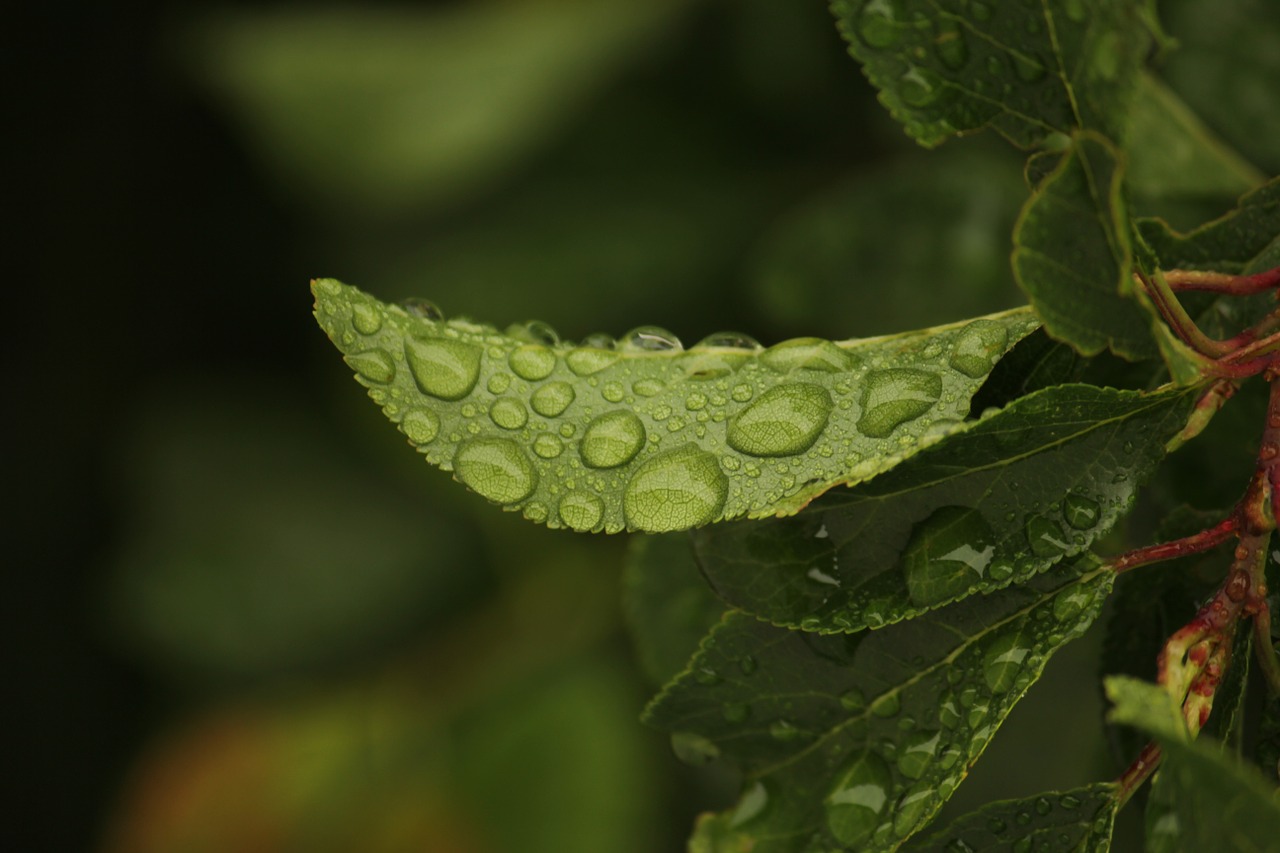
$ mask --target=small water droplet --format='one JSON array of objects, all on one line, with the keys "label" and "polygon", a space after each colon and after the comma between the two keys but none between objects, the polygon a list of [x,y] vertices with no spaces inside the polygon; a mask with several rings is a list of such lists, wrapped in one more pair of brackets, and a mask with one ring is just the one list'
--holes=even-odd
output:
[{"label": "small water droplet", "polygon": [[939,721],[945,728],[954,729],[959,726],[962,719],[961,710],[957,699],[953,694],[947,693],[940,702],[939,707]]},{"label": "small water droplet", "polygon": [[533,320],[526,323],[516,325],[508,329],[508,335],[527,342],[545,347],[556,347],[560,342],[560,337],[553,327],[543,321]]},{"label": "small water droplet", "polygon": [[597,417],[587,426],[583,434],[580,451],[584,463],[593,468],[612,468],[625,464],[635,457],[644,444],[646,434],[640,419],[630,410],[617,410]]},{"label": "small water droplet", "polygon": [[1063,502],[1063,513],[1069,525],[1078,530],[1087,530],[1093,528],[1098,523],[1101,514],[1099,504],[1087,497],[1074,493],[1068,493]]},{"label": "small water droplet", "polygon": [[533,491],[537,481],[537,474],[532,464],[519,447],[509,440],[497,438],[477,438],[461,446],[455,455],[453,463],[458,479],[482,496],[499,504],[510,504],[527,498]]},{"label": "small water droplet", "polygon": [[439,434],[440,422],[438,416],[432,411],[424,409],[411,409],[406,411],[401,420],[400,426],[405,435],[415,444],[421,445],[430,443]]},{"label": "small water droplet", "polygon": [[769,727],[769,735],[778,741],[789,742],[797,740],[804,736],[804,732],[789,721],[784,719],[778,719],[771,723]]},{"label": "small water droplet", "polygon": [[957,837],[950,840],[947,844],[945,848],[950,853],[978,853],[978,851],[961,838]]},{"label": "small water droplet", "polygon": [[919,108],[925,107],[935,102],[944,91],[944,84],[936,74],[927,68],[919,66],[910,66],[906,72],[899,78],[898,91],[903,102],[909,106]]},{"label": "small water droplet", "polygon": [[533,441],[533,449],[536,455],[545,459],[550,459],[558,457],[563,452],[564,446],[560,438],[553,434],[547,433],[539,433]]},{"label": "small water droplet", "polygon": [[970,507],[949,506],[940,508],[914,527],[902,558],[903,571],[911,600],[918,605],[925,606],[948,600],[966,591],[982,580],[995,552],[993,531],[980,513]]},{"label": "small water droplet", "polygon": [[747,720],[750,715],[750,706],[741,702],[724,702],[721,707],[722,716],[725,721],[732,723],[741,723]]},{"label": "small water droplet", "polygon": [[572,530],[582,532],[594,530],[599,524],[603,516],[603,503],[600,498],[593,494],[579,490],[570,492],[561,499],[558,508],[558,514],[562,522]]},{"label": "small water droplet", "polygon": [[692,444],[686,444],[653,456],[640,465],[626,486],[623,502],[626,519],[632,528],[650,532],[663,532],[686,529],[710,522],[718,515],[727,496],[728,482],[715,457]]},{"label": "small water droplet", "polygon": [[1059,798],[1059,803],[1062,808],[1069,810],[1073,810],[1079,807],[1083,802],[1077,797],[1070,794],[1066,794]]},{"label": "small water droplet", "polygon": [[1062,591],[1054,598],[1053,612],[1055,619],[1061,622],[1067,622],[1075,619],[1088,608],[1092,606],[1095,600],[1094,593],[1086,587],[1080,586],[1072,586]]},{"label": "small water droplet", "polygon": [[932,408],[942,394],[942,378],[936,374],[911,368],[891,368],[868,372],[863,384],[861,403],[863,410],[856,427],[865,435],[877,438],[887,437],[898,426],[920,417]]},{"label": "small water droplet", "polygon": [[915,784],[902,795],[897,802],[894,809],[893,830],[900,837],[906,837],[915,830],[937,802],[938,794],[935,784],[930,780],[924,780]]},{"label": "small water droplet", "polygon": [[1008,829],[1008,825],[1002,820],[998,818],[990,818],[987,823],[987,830],[993,834],[1000,834],[1004,832]]},{"label": "small water droplet", "polygon": [[655,326],[642,326],[634,329],[624,335],[620,340],[622,350],[630,352],[652,352],[677,351],[683,348],[679,339],[672,333],[665,329]]},{"label": "small water droplet", "polygon": [[752,655],[745,655],[738,661],[739,669],[744,676],[750,676],[758,669],[758,661]]},{"label": "small water droplet", "polygon": [[344,361],[361,376],[370,381],[382,384],[390,383],[395,378],[395,364],[390,356],[379,350],[371,350],[345,356]]},{"label": "small water droplet", "polygon": [[405,340],[405,355],[416,383],[423,392],[447,401],[459,400],[471,392],[478,379],[482,353],[479,347],[458,340],[446,339],[419,339],[410,337]]},{"label": "small water droplet", "polygon": [[952,343],[952,350],[949,362],[951,367],[971,378],[979,378],[988,374],[992,368],[995,360],[1005,349],[1008,338],[1008,332],[1004,325],[996,321],[987,319],[979,319],[970,323],[958,332]]},{"label": "small water droplet", "polygon": [[851,760],[830,793],[823,801],[827,826],[832,835],[842,844],[852,849],[862,849],[879,826],[881,815],[885,812],[892,783],[891,772],[883,760],[872,752],[864,752]]},{"label": "small water droplet", "polygon": [[567,353],[566,362],[571,370],[577,375],[583,377],[590,376],[603,370],[615,363],[619,359],[619,354],[611,349],[604,349],[597,347],[584,346]]},{"label": "small water droplet", "polygon": [[523,403],[513,398],[503,397],[494,402],[490,408],[489,414],[492,421],[501,428],[509,430],[519,429],[525,425],[528,419],[528,412]]},{"label": "small water droplet", "polygon": [[688,411],[697,411],[703,409],[707,404],[707,399],[706,395],[699,392],[693,392],[685,400],[685,406]]},{"label": "small water droplet", "polygon": [[1008,692],[1013,686],[1022,669],[1023,662],[1031,652],[1030,648],[1026,645],[1020,632],[1015,630],[998,637],[989,644],[984,655],[984,675],[987,685],[993,693],[999,694]]},{"label": "small water droplet", "polygon": [[542,416],[550,418],[558,416],[564,412],[573,401],[576,395],[572,385],[562,381],[554,381],[539,387],[533,394],[530,401],[531,405],[535,412]]},{"label": "small water droplet", "polygon": [[729,828],[736,828],[752,820],[761,814],[768,804],[768,793],[763,783],[758,781],[748,788],[743,794],[738,805],[730,816]]},{"label": "small water droplet", "polygon": [[840,703],[843,709],[852,713],[862,711],[866,706],[866,699],[862,691],[856,688],[852,688],[842,693],[839,699]]},{"label": "small water droplet", "polygon": [[620,382],[613,381],[605,383],[600,392],[606,400],[613,403],[618,403],[622,401],[625,395],[624,387]]},{"label": "small water droplet", "polygon": [[1029,517],[1025,529],[1028,542],[1033,553],[1038,557],[1047,558],[1057,557],[1064,553],[1070,548],[1070,544],[1065,540],[1060,526],[1055,522],[1043,516],[1036,516]]},{"label": "small water droplet", "polygon": [[901,705],[899,693],[895,690],[882,694],[872,701],[870,708],[871,713],[877,717],[888,718],[892,717],[899,713]]},{"label": "small water droplet", "polygon": [[488,391],[495,395],[500,395],[506,392],[511,385],[512,379],[511,374],[501,373],[495,373],[489,379],[486,386]]},{"label": "small water droplet", "polygon": [[695,345],[694,349],[715,348],[722,348],[752,351],[760,349],[761,345],[754,338],[741,333],[730,331],[721,331],[707,336]]},{"label": "small water droplet", "polygon": [[665,386],[662,381],[654,379],[644,379],[634,383],[632,387],[633,392],[638,396],[647,398],[655,396],[663,390]]},{"label": "small water droplet", "polygon": [[673,752],[679,760],[687,764],[699,766],[705,765],[717,759],[721,753],[717,745],[706,737],[692,732],[676,732],[671,735],[671,744]]},{"label": "small water droplet", "polygon": [[536,523],[544,523],[548,517],[549,513],[546,505],[536,501],[530,501],[523,507],[523,514],[525,518]]},{"label": "small water droplet", "polygon": [[352,307],[352,324],[356,331],[363,335],[373,335],[379,331],[383,322],[383,315],[381,310],[374,305],[362,302],[357,302]]},{"label": "small water droplet", "polygon": [[509,364],[514,373],[526,380],[535,381],[543,379],[550,375],[556,364],[556,357],[553,351],[544,347],[533,345],[523,345],[512,351],[508,359]]},{"label": "small water droplet", "polygon": [[408,314],[419,319],[435,322],[441,322],[445,319],[442,310],[431,301],[418,297],[411,297],[402,301],[401,305]]},{"label": "small water droplet", "polygon": [[953,70],[958,70],[964,67],[969,57],[969,49],[963,31],[954,19],[947,18],[941,18],[938,25],[938,34],[935,40],[935,49],[939,58],[945,66]]},{"label": "small water droplet", "polygon": [[762,364],[774,371],[784,373],[799,369],[813,370],[830,373],[846,371],[851,367],[853,359],[849,354],[832,342],[816,338],[798,338],[779,343],[762,352],[759,357]]},{"label": "small water droplet", "polygon": [[1041,796],[1036,799],[1034,803],[1034,807],[1037,813],[1042,816],[1046,816],[1053,810],[1053,806],[1051,802],[1048,798]]},{"label": "small water droplet", "polygon": [[827,423],[832,407],[830,394],[820,386],[808,383],[789,383],[769,389],[728,422],[727,443],[740,452],[761,457],[772,457],[796,454],[808,449],[815,441]]},{"label": "small water droplet", "polygon": [[916,732],[905,738],[900,747],[896,762],[898,770],[906,777],[912,779],[919,779],[934,760],[939,748],[942,733],[935,731]]}]

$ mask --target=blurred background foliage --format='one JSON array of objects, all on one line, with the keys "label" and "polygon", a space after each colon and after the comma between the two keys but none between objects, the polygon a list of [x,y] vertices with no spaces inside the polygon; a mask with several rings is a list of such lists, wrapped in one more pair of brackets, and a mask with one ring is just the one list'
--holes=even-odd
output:
[{"label": "blurred background foliage", "polygon": [[[888,118],[843,48],[823,3],[774,0],[448,0],[426,3],[30,3],[6,38],[18,152],[12,172],[17,399],[10,442],[10,692],[21,715],[8,737],[17,759],[8,775],[24,851],[458,851],[462,853],[620,853],[680,849],[696,810],[726,804],[735,784],[723,770],[684,768],[636,718],[652,688],[631,645],[620,604],[624,538],[579,538],[523,525],[420,463],[362,394],[310,317],[309,277],[336,276],[390,300],[424,295],[448,312],[498,323],[540,318],[571,339],[656,322],[688,340],[735,327],[770,343],[793,335],[866,336],[945,322],[1022,303],[1008,272],[1009,232],[1023,195],[1019,154],[983,136],[923,153]],[[957,807],[1105,777],[1108,759],[1079,716],[1097,714],[1092,639],[1058,658],[959,795]],[[1212,51],[1233,36],[1255,38],[1249,2],[1172,5],[1185,50],[1168,58],[1168,80],[1262,168],[1277,169],[1274,136],[1237,120],[1261,80],[1276,79],[1274,50]],[[708,604],[695,596],[663,618],[706,619]],[[1177,202],[1223,207],[1222,197]]]}]

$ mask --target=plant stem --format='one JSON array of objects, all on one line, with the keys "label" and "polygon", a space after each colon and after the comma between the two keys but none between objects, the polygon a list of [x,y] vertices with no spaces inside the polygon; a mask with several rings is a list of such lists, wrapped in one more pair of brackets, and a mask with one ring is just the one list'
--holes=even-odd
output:
[{"label": "plant stem", "polygon": [[1280,266],[1260,273],[1243,276],[1192,270],[1168,270],[1163,273],[1165,279],[1172,291],[1206,291],[1235,296],[1250,295],[1280,286]]},{"label": "plant stem", "polygon": [[1201,331],[1182,305],[1160,271],[1156,270],[1152,276],[1148,277],[1139,272],[1135,273],[1154,303],[1161,316],[1179,338],[1201,354],[1217,359],[1226,355],[1231,351],[1227,343],[1210,338]]},{"label": "plant stem", "polygon": [[1157,769],[1162,759],[1162,750],[1157,742],[1151,740],[1142,750],[1139,755],[1116,781],[1119,788],[1116,796],[1118,804],[1117,808],[1122,807],[1132,796],[1136,791]]},{"label": "plant stem", "polygon": [[1176,558],[1206,551],[1224,542],[1237,533],[1238,521],[1233,515],[1215,526],[1183,538],[1136,549],[1114,558],[1107,563],[1115,572],[1120,573],[1144,565]]}]

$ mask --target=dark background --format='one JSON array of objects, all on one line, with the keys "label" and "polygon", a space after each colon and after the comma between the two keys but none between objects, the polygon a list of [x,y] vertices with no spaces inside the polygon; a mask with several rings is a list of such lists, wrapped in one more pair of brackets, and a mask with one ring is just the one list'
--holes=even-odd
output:
[{"label": "dark background", "polygon": [[[504,515],[420,462],[367,402],[310,316],[309,278],[335,276],[389,300],[426,296],[447,312],[499,323],[541,318],[572,339],[654,323],[688,340],[736,327],[768,343],[804,333],[841,339],[925,326],[1021,303],[1007,271],[1009,227],[1024,196],[1018,153],[985,136],[924,153],[901,134],[847,56],[823,4],[756,0],[457,2],[418,4],[27,4],[5,38],[11,158],[7,171],[12,406],[7,407],[9,705],[9,817],[23,850],[257,850],[642,851],[679,849],[695,813],[733,797],[728,774],[684,769],[636,718],[652,688],[637,669],[618,601],[624,539],[553,534]],[[1095,729],[1094,638],[1063,655],[1013,718],[957,805],[1080,783],[1112,773]],[[1187,45],[1167,76],[1240,149],[1274,171],[1275,140],[1221,101],[1264,98],[1247,81],[1274,79],[1275,50],[1235,50],[1253,64],[1234,85],[1215,45],[1260,37],[1239,22],[1275,17],[1241,1],[1219,31],[1176,5],[1169,26]]]}]

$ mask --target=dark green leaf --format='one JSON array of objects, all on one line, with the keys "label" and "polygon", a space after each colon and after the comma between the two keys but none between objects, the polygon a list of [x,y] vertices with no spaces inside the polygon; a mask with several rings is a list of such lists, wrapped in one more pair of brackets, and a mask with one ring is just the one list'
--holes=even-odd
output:
[{"label": "dark green leaf", "polygon": [[1160,219],[1142,219],[1135,222],[1136,228],[1163,268],[1201,269],[1226,273],[1252,273],[1280,264],[1277,245],[1280,240],[1280,178],[1274,178],[1261,187],[1241,197],[1235,208],[1219,218],[1185,234],[1176,232]]},{"label": "dark green leaf", "polygon": [[1132,298],[1132,258],[1125,205],[1121,195],[1122,171],[1115,148],[1101,137],[1086,135],[1077,137],[1050,174],[1041,181],[1024,208],[1014,233],[1013,265],[1016,278],[1052,336],[1069,343],[1088,356],[1108,348],[1127,359],[1151,358],[1156,351],[1151,332],[1152,316]]},{"label": "dark green leaf", "polygon": [[514,326],[507,332],[464,320],[444,321],[432,305],[391,306],[329,278],[315,281],[316,318],[378,404],[427,458],[483,496],[538,523],[584,531],[674,531],[729,518],[793,512],[835,484],[860,481],[881,472],[959,427],[973,394],[1004,351],[1036,326],[1034,317],[1024,309],[920,332],[837,343],[810,338],[796,339],[765,349],[739,333],[715,335],[687,351],[666,331],[645,326],[615,340],[562,343],[545,323]]},{"label": "dark green leaf", "polygon": [[695,534],[700,563],[716,591],[729,603],[776,623],[825,631],[851,631],[904,619],[978,590],[986,591],[1022,580],[1087,547],[1128,509],[1137,488],[1165,454],[1165,443],[1182,428],[1196,395],[1192,390],[1173,390],[1150,394],[1074,385],[1050,388],[1023,399],[865,484],[826,495],[796,517],[717,526]]},{"label": "dark green leaf", "polygon": [[641,664],[655,684],[665,683],[684,668],[700,640],[723,615],[725,607],[714,595],[699,572],[693,557],[692,544],[687,533],[634,536],[630,542],[625,572],[624,605]]},{"label": "dark green leaf", "polygon": [[1044,0],[1034,3],[963,2],[959,0],[835,0],[831,6],[851,52],[880,93],[880,100],[915,139],[930,147],[958,134],[990,126],[1021,147],[1033,147],[1052,134],[1089,128],[1119,140],[1125,128],[1125,114],[1139,67],[1150,41],[1136,2],[1117,0]]},{"label": "dark green leaf", "polygon": [[657,697],[646,712],[649,723],[677,734],[674,741],[707,757],[722,756],[740,764],[746,774],[745,791],[736,809],[702,821],[693,849],[781,853],[837,848],[864,851],[891,850],[928,821],[968,772],[1016,701],[1039,676],[1049,655],[1089,627],[1110,587],[1112,573],[1086,560],[1017,587],[970,598],[906,624],[858,634],[819,635],[776,628],[742,614],[730,614],[705,640],[691,667]]},{"label": "dark green leaf", "polygon": [[945,829],[925,839],[908,842],[902,849],[907,853],[1023,853],[1029,851],[1048,853],[1090,853],[1109,850],[1114,819],[1118,806],[1113,783],[1097,783],[1068,791],[1048,793],[1023,799],[996,802],[955,820]]}]

